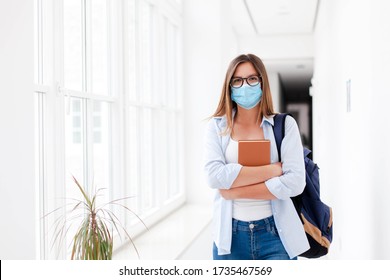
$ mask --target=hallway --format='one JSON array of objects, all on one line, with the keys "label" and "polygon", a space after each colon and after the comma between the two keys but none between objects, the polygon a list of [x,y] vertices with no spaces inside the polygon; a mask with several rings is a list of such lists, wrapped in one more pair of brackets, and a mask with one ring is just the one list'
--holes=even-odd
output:
[{"label": "hallway", "polygon": [[[283,101],[288,93],[281,94],[282,89],[286,92],[288,74],[298,83],[302,83],[301,93],[305,94],[306,77],[311,72],[310,89],[306,88],[309,101],[297,105],[309,104],[312,109],[312,128],[314,161],[320,166],[321,190],[322,200],[333,208],[334,218],[334,238],[328,259],[389,259],[390,243],[388,239],[390,232],[390,204],[387,200],[390,194],[389,160],[390,152],[386,144],[390,139],[389,127],[386,123],[389,97],[387,83],[390,70],[390,21],[387,15],[390,11],[390,3],[386,1],[271,1],[231,1],[234,9],[230,12],[234,20],[232,29],[226,28],[226,19],[223,8],[216,7],[209,14],[220,14],[220,28],[224,31],[217,33],[204,34],[204,26],[194,26],[190,33],[202,31],[202,36],[210,36],[206,40],[217,37],[220,42],[222,61],[228,60],[234,53],[245,53],[252,52],[259,55],[266,63],[271,80],[272,92],[280,92],[279,111],[288,111]],[[190,104],[197,104],[203,111],[195,114],[204,116],[213,111],[212,105],[206,108],[200,104],[216,104],[217,97],[204,96],[201,101],[193,89]],[[212,53],[204,46],[200,53],[190,59],[190,65],[201,65],[211,60],[217,63],[216,52]],[[217,24],[218,18],[213,21],[203,22],[205,26]],[[195,14],[201,10],[194,5],[190,10]],[[210,76],[213,70],[204,69],[206,76]],[[191,134],[194,136],[201,131],[200,127]],[[231,42],[238,42],[234,49]],[[195,178],[195,172],[187,177]],[[302,115],[310,117],[301,110]],[[195,145],[196,139],[190,143]],[[191,158],[196,158],[195,152]]]},{"label": "hallway", "polygon": [[[313,150],[314,160],[320,168],[321,199],[333,209],[334,220],[333,239],[330,252],[324,259],[339,260],[390,259],[390,147],[390,127],[387,123],[390,92],[388,83],[390,75],[390,0],[163,0],[98,0],[93,3],[88,0],[18,0],[0,2],[0,82],[2,89],[0,107],[0,155],[0,213],[4,226],[0,232],[0,259],[55,259],[58,252],[50,252],[50,241],[44,236],[49,227],[41,218],[49,210],[58,207],[58,197],[78,195],[64,187],[71,183],[69,174],[75,174],[87,185],[94,183],[109,187],[109,197],[136,196],[129,207],[137,212],[150,228],[149,234],[133,217],[124,219],[146,259],[211,259],[211,223],[213,191],[207,187],[202,168],[202,146],[206,120],[215,110],[228,63],[239,53],[254,53],[263,60],[267,69],[275,108],[278,112],[290,112],[298,122],[303,144]],[[114,259],[125,259],[129,257],[121,242],[115,250]],[[68,259],[69,236],[58,259]]]}]

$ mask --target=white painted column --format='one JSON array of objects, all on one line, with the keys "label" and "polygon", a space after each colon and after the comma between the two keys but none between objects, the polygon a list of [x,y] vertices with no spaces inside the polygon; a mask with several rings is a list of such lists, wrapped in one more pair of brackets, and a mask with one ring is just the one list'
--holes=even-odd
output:
[{"label": "white painted column", "polygon": [[37,254],[35,228],[38,221],[36,216],[34,154],[35,145],[34,140],[34,95],[33,90],[34,72],[34,1],[28,0],[17,0],[13,1],[0,1],[0,83],[1,87],[0,118],[1,135],[0,140],[0,218],[1,222],[0,239],[0,259],[35,259]]}]

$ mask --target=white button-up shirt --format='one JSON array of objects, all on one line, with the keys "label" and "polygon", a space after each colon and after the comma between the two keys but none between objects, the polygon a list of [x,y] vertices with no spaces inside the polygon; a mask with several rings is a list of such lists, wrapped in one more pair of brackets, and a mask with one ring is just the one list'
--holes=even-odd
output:
[{"label": "white button-up shirt", "polygon": [[[305,184],[305,168],[303,154],[303,149],[297,124],[292,117],[287,116],[285,124],[285,136],[282,143],[281,151],[281,155],[283,175],[269,179],[264,183],[270,192],[278,199],[271,200],[272,211],[277,229],[282,242],[290,258],[297,256],[310,248],[308,241],[301,222],[290,198],[299,194],[303,191]],[[205,137],[205,159],[204,168],[208,184],[211,188],[215,189],[213,224],[213,239],[218,249],[218,255],[230,254],[232,235],[232,200],[225,200],[220,194],[218,189],[230,189],[232,184],[237,177],[243,165],[236,163],[226,163],[225,156],[225,152],[230,138],[230,134],[222,135],[226,128],[227,124],[226,116],[222,117],[214,117],[208,122]],[[269,139],[271,143],[271,163],[278,162],[278,153],[273,132],[274,119],[271,115],[270,117],[264,117],[261,124],[265,139]]]}]

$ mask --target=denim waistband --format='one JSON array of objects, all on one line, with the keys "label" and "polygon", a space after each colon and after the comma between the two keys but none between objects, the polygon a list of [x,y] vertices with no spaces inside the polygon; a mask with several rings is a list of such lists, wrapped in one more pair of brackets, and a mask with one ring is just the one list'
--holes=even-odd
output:
[{"label": "denim waistband", "polygon": [[264,229],[269,230],[271,226],[273,226],[275,222],[273,216],[271,216],[260,220],[252,221],[243,221],[237,220],[233,218],[232,221],[232,225],[233,231],[238,230],[244,231],[259,230]]}]

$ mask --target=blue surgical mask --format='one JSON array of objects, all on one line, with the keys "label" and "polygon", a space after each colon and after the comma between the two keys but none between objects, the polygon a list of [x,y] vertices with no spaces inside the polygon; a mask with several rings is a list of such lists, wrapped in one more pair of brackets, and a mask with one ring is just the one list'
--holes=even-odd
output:
[{"label": "blue surgical mask", "polygon": [[261,84],[254,86],[244,85],[239,88],[235,88],[231,87],[231,99],[234,101],[241,107],[248,110],[254,108],[260,101],[262,95],[262,91],[260,85]]}]

